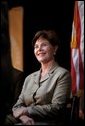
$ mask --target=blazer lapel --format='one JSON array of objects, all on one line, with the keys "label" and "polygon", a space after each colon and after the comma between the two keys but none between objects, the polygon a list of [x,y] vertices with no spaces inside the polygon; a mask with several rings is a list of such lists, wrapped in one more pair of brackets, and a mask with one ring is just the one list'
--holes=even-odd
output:
[{"label": "blazer lapel", "polygon": [[35,73],[33,79],[34,77],[34,83],[38,85],[39,85],[40,77],[40,70]]}]

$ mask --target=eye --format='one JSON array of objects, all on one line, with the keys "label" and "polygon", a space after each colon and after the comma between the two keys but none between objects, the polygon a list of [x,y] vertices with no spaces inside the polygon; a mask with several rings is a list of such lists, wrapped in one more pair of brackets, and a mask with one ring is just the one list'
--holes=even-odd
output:
[{"label": "eye", "polygon": [[43,47],[49,46],[47,43],[43,43],[42,46]]},{"label": "eye", "polygon": [[38,47],[38,45],[36,45],[35,44],[34,49],[37,49]]}]

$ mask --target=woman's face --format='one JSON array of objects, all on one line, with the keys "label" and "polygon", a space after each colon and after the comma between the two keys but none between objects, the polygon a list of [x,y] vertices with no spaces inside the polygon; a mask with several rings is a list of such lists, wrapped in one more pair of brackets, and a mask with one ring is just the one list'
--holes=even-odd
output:
[{"label": "woman's face", "polygon": [[56,47],[53,47],[49,42],[49,41],[43,38],[39,38],[35,43],[34,48],[34,53],[37,59],[40,63],[46,63],[54,59],[54,54],[56,50]]}]

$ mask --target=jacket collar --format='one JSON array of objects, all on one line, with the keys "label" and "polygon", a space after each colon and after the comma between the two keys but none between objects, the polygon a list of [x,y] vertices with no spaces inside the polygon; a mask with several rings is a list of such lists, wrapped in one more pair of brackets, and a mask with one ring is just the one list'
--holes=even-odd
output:
[{"label": "jacket collar", "polygon": [[48,79],[50,76],[55,70],[55,68],[56,70],[58,66],[59,66],[57,62],[53,67],[44,78],[40,81],[40,79],[41,67],[40,70],[34,73],[34,77],[32,78],[34,78],[34,82],[39,85],[39,82],[42,82]]}]

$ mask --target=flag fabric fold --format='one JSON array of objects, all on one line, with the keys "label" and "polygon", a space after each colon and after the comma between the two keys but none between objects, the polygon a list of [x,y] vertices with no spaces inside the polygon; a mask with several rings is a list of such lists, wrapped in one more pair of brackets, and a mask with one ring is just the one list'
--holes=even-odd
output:
[{"label": "flag fabric fold", "polygon": [[81,91],[83,88],[84,90],[84,1],[75,1],[74,11],[74,15],[72,27],[72,31],[71,46],[71,68],[72,84],[72,94],[75,95]]}]

